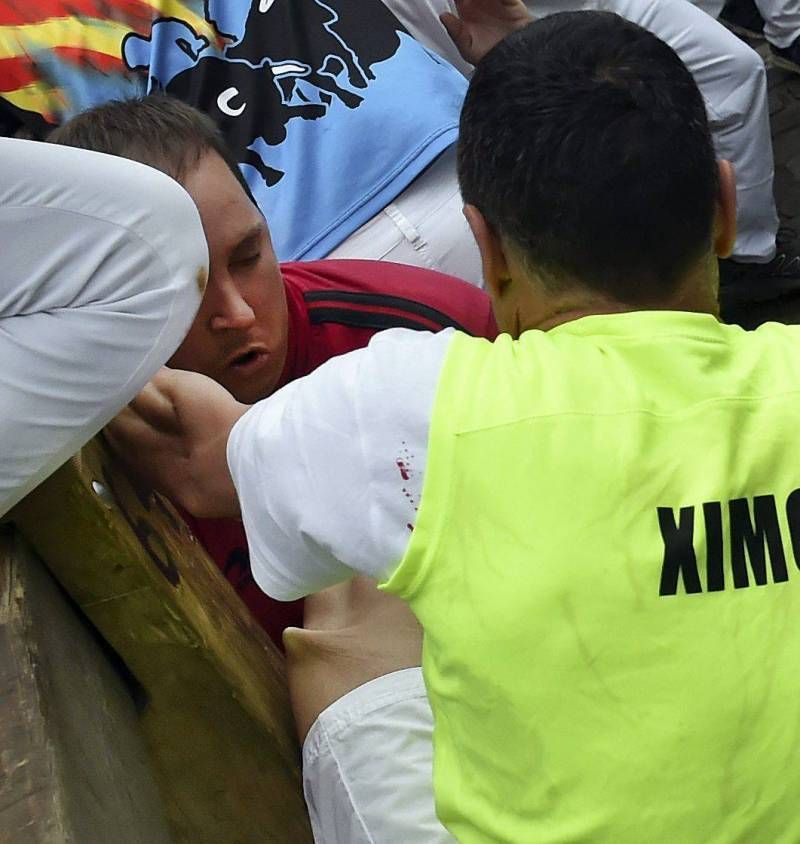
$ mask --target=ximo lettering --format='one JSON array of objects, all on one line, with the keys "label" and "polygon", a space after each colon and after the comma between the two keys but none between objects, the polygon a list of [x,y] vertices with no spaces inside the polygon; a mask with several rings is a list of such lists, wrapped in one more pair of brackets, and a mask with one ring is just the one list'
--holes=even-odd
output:
[{"label": "ximo lettering", "polygon": [[[786,538],[782,534],[775,495],[762,495],[751,498],[736,498],[727,502],[711,501],[703,503],[701,507],[687,506],[678,510],[668,507],[657,507],[657,518],[664,549],[664,553],[659,588],[659,596],[677,595],[680,585],[687,594],[720,591],[731,585],[737,589],[788,581]],[[800,569],[800,489],[796,489],[787,497],[785,509],[791,547],[796,566]],[[705,560],[699,563],[695,549],[695,526],[699,522],[705,529]],[[723,528],[723,512],[727,508],[727,534]]]}]

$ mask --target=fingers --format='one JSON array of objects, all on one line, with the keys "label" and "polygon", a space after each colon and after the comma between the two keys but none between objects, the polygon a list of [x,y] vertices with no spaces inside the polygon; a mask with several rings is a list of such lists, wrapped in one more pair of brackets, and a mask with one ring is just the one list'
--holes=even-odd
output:
[{"label": "fingers", "polygon": [[472,38],[468,29],[460,18],[448,12],[445,12],[440,15],[440,20],[451,40],[463,58],[470,63],[473,61],[471,54],[472,42]]}]

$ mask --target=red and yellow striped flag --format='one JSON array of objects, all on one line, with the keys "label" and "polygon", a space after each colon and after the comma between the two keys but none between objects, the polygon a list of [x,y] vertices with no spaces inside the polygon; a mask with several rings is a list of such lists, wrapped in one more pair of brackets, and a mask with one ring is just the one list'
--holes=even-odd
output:
[{"label": "red and yellow striped flag", "polygon": [[115,80],[131,79],[134,75],[125,65],[122,58],[122,43],[126,35],[134,33],[149,37],[153,22],[161,17],[183,20],[196,32],[214,42],[219,40],[218,34],[204,17],[203,0],[72,0],[0,0],[0,96],[19,109],[37,113],[48,123],[56,123],[64,113],[71,110],[69,88],[82,83],[88,86],[99,80],[111,88]]}]

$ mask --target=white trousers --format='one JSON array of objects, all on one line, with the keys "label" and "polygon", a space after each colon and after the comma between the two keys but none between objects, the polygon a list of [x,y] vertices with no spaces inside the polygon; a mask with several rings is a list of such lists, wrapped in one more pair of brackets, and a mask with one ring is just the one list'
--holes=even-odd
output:
[{"label": "white trousers", "polygon": [[168,177],[143,165],[97,153],[29,141],[0,138],[0,239],[3,245],[0,301],[0,516],[76,451],[131,399],[180,344],[199,306],[207,271],[207,249],[197,209],[187,193]]},{"label": "white trousers", "polygon": [[754,0],[765,22],[764,33],[766,39],[779,48],[789,47],[800,35],[800,0]]},{"label": "white trousers", "polygon": [[[765,22],[764,35],[774,45],[781,48],[787,47],[800,36],[800,0],[753,0]],[[717,17],[725,4],[725,0],[690,0],[712,16]]]},{"label": "white trousers", "polygon": [[482,285],[480,255],[462,212],[463,205],[456,177],[455,145],[444,152],[400,195],[329,254],[328,258],[359,258],[389,261],[434,269],[466,280],[478,286]]},{"label": "white trousers", "polygon": [[316,844],[451,844],[455,841],[435,817],[432,780],[432,717],[420,667],[391,673],[358,687],[322,712],[310,730],[303,747],[303,774],[304,790]]},{"label": "white trousers", "polygon": [[[768,262],[774,255],[778,220],[773,194],[773,158],[770,132],[765,69],[761,58],[738,38],[686,0],[530,0],[533,15],[580,9],[603,9],[613,11],[653,32],[673,47],[693,74],[705,101],[718,155],[734,164],[737,181],[737,237],[733,255],[740,261]],[[389,206],[336,248],[328,257],[383,259],[438,269],[480,284],[481,274],[479,256],[462,215],[454,163],[454,152],[450,149]],[[445,57],[452,57],[452,46],[437,17],[442,10],[454,10],[453,0],[382,0],[407,27],[413,36]]]}]

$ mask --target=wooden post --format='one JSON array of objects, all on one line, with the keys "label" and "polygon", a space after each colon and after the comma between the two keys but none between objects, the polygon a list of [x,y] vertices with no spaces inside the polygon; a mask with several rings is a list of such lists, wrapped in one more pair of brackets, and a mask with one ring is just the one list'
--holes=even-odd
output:
[{"label": "wooden post", "polygon": [[96,628],[119,655],[148,696],[141,719],[175,841],[191,844],[235,844],[239,842],[298,844],[312,840],[301,789],[298,748],[288,700],[283,659],[174,510],[160,497],[141,494],[132,488],[99,440],[95,440],[12,511],[14,523]]},{"label": "wooden post", "polygon": [[162,805],[131,696],[86,624],[40,562],[9,529],[0,536],[0,841],[15,844],[166,844],[170,839]]}]

